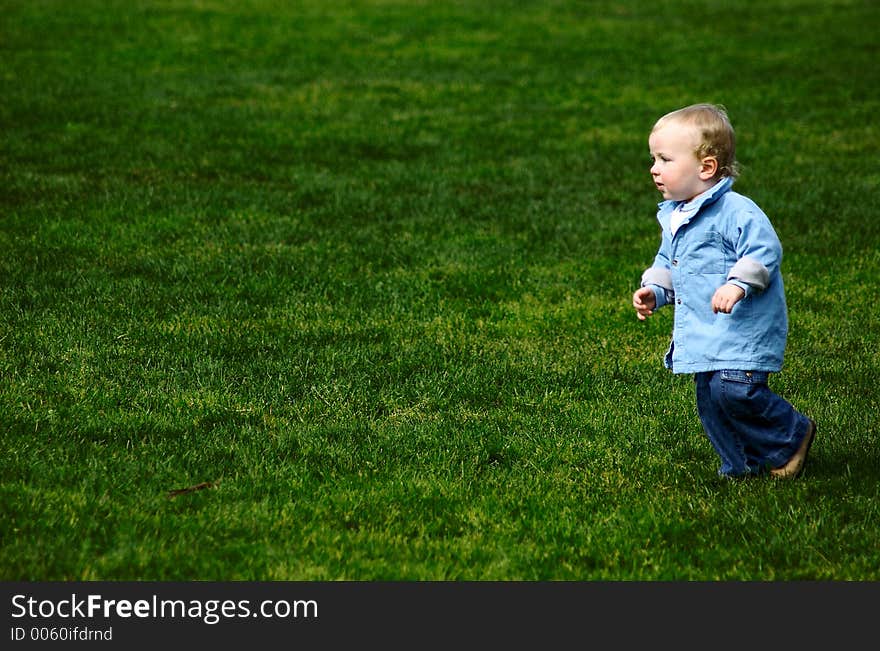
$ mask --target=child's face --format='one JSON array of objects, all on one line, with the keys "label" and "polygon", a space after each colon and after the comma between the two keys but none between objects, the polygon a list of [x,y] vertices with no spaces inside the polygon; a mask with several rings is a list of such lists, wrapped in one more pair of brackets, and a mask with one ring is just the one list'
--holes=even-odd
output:
[{"label": "child's face", "polygon": [[714,172],[707,177],[707,170],[705,162],[698,159],[695,153],[698,143],[698,135],[693,127],[673,121],[663,125],[649,136],[649,145],[653,163],[650,170],[655,184],[666,200],[685,201],[690,200],[711,186],[709,180]]}]

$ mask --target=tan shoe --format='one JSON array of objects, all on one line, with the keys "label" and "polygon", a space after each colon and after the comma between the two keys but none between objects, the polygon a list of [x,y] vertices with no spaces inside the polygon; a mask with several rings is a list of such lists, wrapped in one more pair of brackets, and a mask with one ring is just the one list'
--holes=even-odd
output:
[{"label": "tan shoe", "polygon": [[810,419],[808,430],[798,450],[785,465],[770,470],[770,475],[775,478],[780,479],[795,479],[801,475],[809,453],[811,446],[816,435],[817,429],[816,422]]}]

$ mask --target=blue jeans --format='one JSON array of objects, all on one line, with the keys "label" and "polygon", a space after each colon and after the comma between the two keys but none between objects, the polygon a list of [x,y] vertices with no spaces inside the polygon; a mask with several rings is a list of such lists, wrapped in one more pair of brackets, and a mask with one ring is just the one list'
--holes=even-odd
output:
[{"label": "blue jeans", "polygon": [[695,374],[697,407],[704,430],[721,460],[720,475],[735,477],[765,473],[768,469],[783,466],[796,452],[809,429],[809,419],[794,409],[792,405],[769,389],[767,382],[769,373],[758,371],[720,370]]}]

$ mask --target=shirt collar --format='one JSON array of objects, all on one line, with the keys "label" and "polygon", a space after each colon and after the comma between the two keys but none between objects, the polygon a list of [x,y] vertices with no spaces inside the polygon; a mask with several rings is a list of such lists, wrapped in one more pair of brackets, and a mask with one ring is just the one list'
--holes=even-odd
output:
[{"label": "shirt collar", "polygon": [[713,202],[724,193],[733,185],[734,179],[731,177],[722,177],[715,185],[688,201],[676,202],[674,209],[682,213],[691,214],[695,214],[704,204]]}]

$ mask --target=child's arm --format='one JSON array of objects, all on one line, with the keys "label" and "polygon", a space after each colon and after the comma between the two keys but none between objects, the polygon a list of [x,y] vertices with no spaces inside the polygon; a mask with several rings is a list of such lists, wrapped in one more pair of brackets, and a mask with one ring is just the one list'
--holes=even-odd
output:
[{"label": "child's arm", "polygon": [[668,253],[669,243],[664,234],[657,254],[651,267],[644,271],[641,278],[640,289],[633,294],[633,305],[640,320],[644,320],[656,310],[669,303],[673,302],[675,294],[672,281],[670,258]]},{"label": "child's arm", "polygon": [[763,292],[768,286],[773,273],[779,268],[782,252],[778,238],[768,218],[760,209],[741,211],[737,216],[737,226],[738,236],[736,240],[737,261],[727,274],[727,282],[716,290],[711,300],[711,306],[714,313],[730,314],[737,302],[755,292]]},{"label": "child's arm", "polygon": [[782,256],[782,248],[776,233],[766,215],[756,207],[754,210],[740,212],[737,216],[738,237],[735,244],[737,256],[737,261],[727,274],[727,287],[731,285],[742,290],[744,298],[754,292],[764,291],[779,268]]}]

